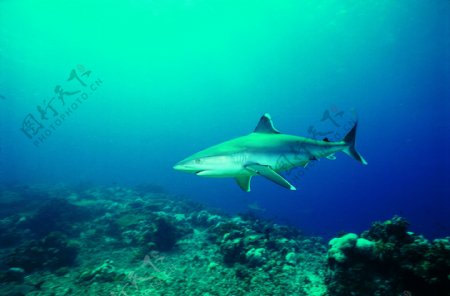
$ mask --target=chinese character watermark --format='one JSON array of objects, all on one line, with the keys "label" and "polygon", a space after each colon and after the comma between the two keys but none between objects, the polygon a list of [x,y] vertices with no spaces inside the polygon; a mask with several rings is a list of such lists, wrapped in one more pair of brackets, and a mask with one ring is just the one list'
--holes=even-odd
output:
[{"label": "chinese character watermark", "polygon": [[[152,251],[150,254],[145,256],[140,266],[140,271],[133,271],[127,274],[124,284],[118,287],[118,290],[110,293],[110,296],[126,296],[133,291],[132,295],[140,294],[141,295],[145,295],[145,291],[150,287],[154,290],[162,289],[166,280],[172,276],[176,269],[174,265],[165,262],[165,256],[161,256],[158,252]],[[141,289],[141,286],[145,286],[145,289]]]},{"label": "chinese character watermark", "polygon": [[[330,142],[331,141],[338,141],[342,140],[344,133],[351,129],[354,124],[354,119],[346,112],[334,106],[333,106],[323,111],[320,126],[312,125],[308,127],[307,132],[310,139]],[[285,171],[285,175],[295,182],[305,174],[309,170],[317,165],[317,160],[311,152],[306,140],[304,141],[299,141],[291,147],[289,152],[281,155],[277,161],[276,168],[281,171]],[[334,155],[328,155],[327,159],[335,159]],[[301,165],[299,168],[299,162]]]},{"label": "chinese character watermark", "polygon": [[59,84],[54,87],[54,95],[49,99],[44,99],[41,104],[36,106],[36,111],[28,113],[22,121],[22,125],[20,129],[28,139],[30,139],[37,148],[49,138],[56,129],[60,127],[64,121],[88,99],[103,83],[100,78],[93,77],[91,70],[87,70],[83,65],[78,65],[76,68],[71,70],[66,80],[63,84]]}]

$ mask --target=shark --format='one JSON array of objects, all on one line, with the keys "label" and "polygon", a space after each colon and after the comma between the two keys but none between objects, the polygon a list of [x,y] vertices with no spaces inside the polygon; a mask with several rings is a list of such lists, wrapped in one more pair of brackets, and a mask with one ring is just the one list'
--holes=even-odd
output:
[{"label": "shark", "polygon": [[339,141],[331,141],[326,138],[320,140],[281,133],[274,125],[270,114],[266,113],[262,116],[253,132],[244,136],[238,137],[207,148],[184,159],[174,165],[175,170],[204,177],[227,178],[234,178],[241,189],[246,192],[251,192],[251,181],[253,176],[261,176],[289,190],[297,190],[294,186],[280,174],[297,167],[306,167],[310,161],[318,160],[322,158],[335,159],[335,152],[343,152],[364,165],[369,163],[355,150],[355,143],[357,127],[357,119],[349,132]]}]

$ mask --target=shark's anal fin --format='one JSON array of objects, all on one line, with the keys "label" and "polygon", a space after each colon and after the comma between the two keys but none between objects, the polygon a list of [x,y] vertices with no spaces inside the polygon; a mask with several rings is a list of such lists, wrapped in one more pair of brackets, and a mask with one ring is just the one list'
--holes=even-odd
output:
[{"label": "shark's anal fin", "polygon": [[235,178],[236,181],[239,186],[243,191],[250,192],[251,189],[250,186],[252,176],[239,176]]},{"label": "shark's anal fin", "polygon": [[249,164],[251,165],[246,165],[245,168],[252,173],[254,173],[260,175],[277,184],[290,190],[296,190],[296,188],[280,175],[268,166],[266,166],[258,164]]}]

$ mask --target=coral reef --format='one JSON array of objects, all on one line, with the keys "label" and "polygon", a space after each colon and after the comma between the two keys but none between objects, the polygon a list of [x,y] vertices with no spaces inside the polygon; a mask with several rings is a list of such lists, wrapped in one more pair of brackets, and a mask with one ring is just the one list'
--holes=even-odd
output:
[{"label": "coral reef", "polygon": [[28,272],[43,269],[55,270],[62,267],[71,266],[74,264],[79,250],[79,245],[73,241],[69,241],[65,235],[59,232],[52,232],[40,240],[33,240],[25,243],[16,249],[4,259],[4,263],[10,267],[18,267],[23,269]]},{"label": "coral reef", "polygon": [[115,186],[111,187],[95,187],[84,184],[73,189],[68,187],[48,188],[44,186],[8,189],[11,202],[16,198],[23,199],[24,194],[31,199],[21,210],[4,216],[0,223],[0,228],[6,230],[0,234],[0,240],[7,242],[0,250],[0,295],[9,295],[212,295],[326,295],[326,287],[324,283],[326,255],[326,248],[319,238],[303,236],[295,229],[246,215],[229,217],[187,200],[162,192],[158,186],[140,186],[136,189]]},{"label": "coral reef", "polygon": [[73,232],[78,232],[81,230],[76,227],[78,222],[85,221],[91,217],[91,212],[89,208],[77,206],[71,203],[66,199],[62,198],[54,198],[49,200],[32,215],[28,218],[22,224],[23,227],[29,229],[30,231],[38,236],[44,235],[50,231],[56,231],[63,232],[67,234],[73,234]]},{"label": "coral reef", "polygon": [[108,259],[101,265],[97,267],[92,270],[87,270],[81,273],[79,280],[82,282],[94,283],[95,282],[112,282],[125,279],[125,275],[123,271],[119,271],[114,267],[114,263],[112,260]]},{"label": "coral reef", "polygon": [[435,240],[431,243],[421,236],[408,231],[408,222],[404,219],[397,216],[392,219],[384,222],[375,222],[368,231],[363,232],[360,236],[350,233],[338,238],[332,239],[329,244],[328,259],[329,271],[327,275],[327,281],[331,295],[400,295],[404,294],[415,295],[450,295],[450,237]]},{"label": "coral reef", "polygon": [[429,241],[420,236],[408,231],[408,222],[398,217],[382,223],[377,223],[360,235],[349,233],[330,240],[328,251],[320,238],[303,235],[299,230],[259,218],[253,214],[244,214],[231,217],[180,197],[165,193],[156,185],[143,185],[133,188],[116,186],[100,187],[87,184],[81,184],[74,188],[61,185],[52,187],[19,186],[1,189],[6,197],[4,204],[11,205],[12,211],[0,209],[0,295],[25,295],[29,296],[56,295],[168,295],[218,295],[252,296],[271,295],[322,296],[359,295],[447,295],[449,290],[450,243],[448,238]]}]

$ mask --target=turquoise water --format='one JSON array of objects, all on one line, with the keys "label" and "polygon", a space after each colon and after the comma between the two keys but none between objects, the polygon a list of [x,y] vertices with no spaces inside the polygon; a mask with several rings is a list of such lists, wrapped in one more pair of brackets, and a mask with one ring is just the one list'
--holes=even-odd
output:
[{"label": "turquoise water", "polygon": [[[198,200],[232,213],[249,210],[248,205],[257,205],[262,215],[299,227],[308,233],[330,236],[342,230],[357,232],[367,228],[372,221],[386,219],[397,213],[411,221],[413,229],[430,237],[444,236],[449,234],[449,84],[449,1],[443,1],[194,1],[125,1],[114,3],[106,1],[5,1],[0,1],[0,127],[1,131],[0,182],[4,184],[36,184],[80,183],[133,185],[143,183],[157,183],[170,192]],[[176,162],[211,145],[252,132],[262,114],[269,112],[281,132],[309,137],[345,135],[345,123],[355,119],[352,110],[356,110],[359,120],[357,148],[370,164],[365,167],[340,152],[335,161],[325,159],[306,169],[298,169],[285,175],[299,190],[291,192],[260,178],[254,178],[251,194],[242,192],[232,179],[209,179],[183,174],[172,169]],[[321,120],[326,112],[337,121]],[[343,117],[334,118],[340,111]]]}]

